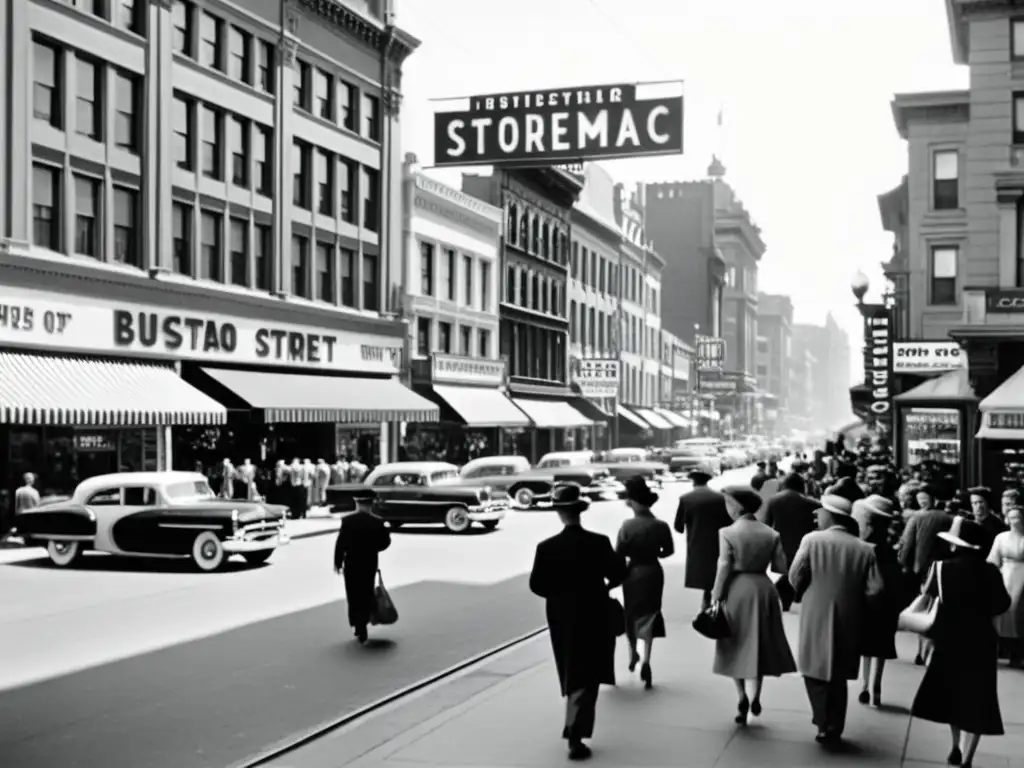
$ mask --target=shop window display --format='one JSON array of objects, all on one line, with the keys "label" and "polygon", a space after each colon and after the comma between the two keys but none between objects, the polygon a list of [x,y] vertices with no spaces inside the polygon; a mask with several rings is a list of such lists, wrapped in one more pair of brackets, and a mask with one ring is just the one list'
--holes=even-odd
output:
[{"label": "shop window display", "polygon": [[[400,453],[401,461],[440,461],[458,465],[462,465],[475,458],[496,454],[495,429],[474,428],[451,425],[433,425],[411,424],[407,429]],[[514,454],[519,451],[510,451]]]}]

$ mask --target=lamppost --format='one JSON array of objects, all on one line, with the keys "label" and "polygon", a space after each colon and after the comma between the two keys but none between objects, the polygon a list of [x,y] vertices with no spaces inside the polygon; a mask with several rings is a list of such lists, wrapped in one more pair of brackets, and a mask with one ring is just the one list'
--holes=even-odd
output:
[{"label": "lamppost", "polygon": [[871,400],[869,404],[870,412],[877,427],[886,433],[892,430],[892,357],[894,325],[892,308],[884,303],[878,304],[865,304],[864,298],[870,286],[869,278],[859,269],[851,281],[851,291],[857,301],[857,307],[863,319],[864,336],[863,345],[864,386],[868,391]]},{"label": "lamppost", "polygon": [[860,270],[857,270],[851,282],[851,290],[857,301],[858,308],[863,316],[864,311],[864,298],[870,286],[869,278]]}]

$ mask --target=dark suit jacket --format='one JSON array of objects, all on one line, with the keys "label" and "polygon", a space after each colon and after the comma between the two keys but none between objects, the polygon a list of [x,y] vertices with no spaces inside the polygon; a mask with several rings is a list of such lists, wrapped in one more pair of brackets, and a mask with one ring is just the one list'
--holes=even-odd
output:
[{"label": "dark suit jacket", "polygon": [[625,559],[615,552],[608,537],[576,526],[567,526],[562,532],[541,542],[537,547],[529,581],[530,591],[546,600],[546,614],[552,646],[563,695],[584,688],[601,684],[614,684],[614,662],[615,636],[609,609],[609,590],[623,582],[627,573]]},{"label": "dark suit jacket", "polygon": [[354,512],[342,518],[334,553],[334,562],[335,568],[355,569],[375,574],[378,566],[378,553],[388,548],[391,542],[390,534],[382,519],[369,512]]},{"label": "dark suit jacket", "polygon": [[949,551],[943,540],[938,538],[938,533],[950,529],[954,517],[942,510],[929,510],[919,512],[910,517],[900,541],[898,554],[901,566],[923,577],[928,571],[935,560],[941,559]]},{"label": "dark suit jacket", "polygon": [[982,551],[987,554],[991,549],[995,538],[998,534],[1007,530],[1007,525],[995,515],[990,513],[985,518],[980,524],[986,536],[985,541],[981,543]]},{"label": "dark suit jacket", "polygon": [[733,522],[727,510],[723,495],[706,486],[701,486],[680,497],[674,526],[676,531],[687,534],[687,545],[685,587],[710,591],[715,582],[719,552],[719,531]]},{"label": "dark suit jacket", "polygon": [[818,503],[795,491],[782,490],[767,501],[764,522],[777,531],[780,535],[787,563],[791,563],[796,554],[802,539],[805,535],[817,529],[815,512],[820,507]]}]

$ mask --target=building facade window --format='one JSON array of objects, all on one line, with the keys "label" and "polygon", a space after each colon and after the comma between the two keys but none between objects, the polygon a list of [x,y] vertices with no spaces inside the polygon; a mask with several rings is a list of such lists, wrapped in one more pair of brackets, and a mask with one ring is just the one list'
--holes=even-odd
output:
[{"label": "building facade window", "polygon": [[242,83],[251,84],[252,80],[250,70],[252,35],[232,25],[229,30],[229,51],[228,74],[232,79]]},{"label": "building facade window", "polygon": [[33,40],[33,115],[35,119],[42,121],[58,129],[62,128],[62,81],[60,67],[63,52],[55,45],[39,40]]},{"label": "building facade window", "polygon": [[174,96],[172,149],[174,162],[178,167],[191,172],[194,167],[193,154],[192,129],[195,122],[195,103],[177,92]]},{"label": "building facade window", "polygon": [[364,254],[362,262],[363,297],[363,309],[369,311],[378,311],[380,304],[379,260],[375,254]]},{"label": "building facade window", "polygon": [[103,111],[102,104],[101,65],[90,59],[78,56],[76,60],[77,71],[76,76],[77,81],[76,106],[76,133],[98,141],[102,139],[102,119]]},{"label": "building facade window", "polygon": [[292,161],[293,175],[293,205],[308,210],[310,206],[310,175],[309,171],[311,147],[304,143],[296,140],[293,144]]},{"label": "building facade window", "polygon": [[271,128],[256,124],[254,133],[255,191],[266,197],[272,196],[272,181],[273,133]]},{"label": "building facade window", "polygon": [[223,219],[221,214],[204,210],[201,215],[200,260],[199,268],[197,277],[222,283],[223,278],[222,265],[223,248],[222,237],[222,229]]},{"label": "building facade window", "polygon": [[292,294],[299,297],[309,298],[308,278],[309,274],[309,244],[307,238],[297,235],[292,235],[291,269],[292,277]]},{"label": "building facade window", "polygon": [[484,358],[490,357],[490,331],[486,329],[479,329],[478,334],[478,353],[479,357]]},{"label": "building facade window", "polygon": [[364,167],[362,181],[363,207],[364,214],[363,225],[366,229],[372,232],[379,232],[379,173],[374,169]]},{"label": "building facade window", "polygon": [[275,48],[273,44],[261,40],[258,44],[257,63],[256,67],[257,71],[257,86],[265,93],[272,94],[275,92],[274,83],[274,72]]},{"label": "building facade window", "polygon": [[1011,43],[1011,52],[1013,60],[1024,60],[1024,19],[1010,19]]},{"label": "building facade window", "polygon": [[231,129],[231,136],[230,140],[232,160],[232,166],[231,171],[233,184],[247,189],[249,185],[249,156],[250,126],[249,121],[237,116],[232,116],[230,121]]},{"label": "building facade window", "polygon": [[114,208],[114,249],[113,257],[116,262],[127,265],[141,268],[143,264],[139,234],[140,229],[139,200],[139,194],[137,190],[120,187],[115,187],[113,200]]},{"label": "building facade window", "polygon": [[247,220],[231,217],[230,222],[230,231],[229,229],[231,282],[239,286],[248,286],[248,266],[249,262],[248,255],[248,232],[249,226]]},{"label": "building facade window", "polygon": [[98,225],[100,206],[100,181],[91,177],[76,175],[74,179],[75,185],[75,250],[77,254],[95,258],[100,251],[99,246],[99,229]]},{"label": "building facade window", "polygon": [[931,257],[930,301],[931,305],[957,305],[957,281],[959,248],[953,246],[938,246],[931,249]]},{"label": "building facade window", "polygon": [[335,293],[334,284],[335,280],[334,261],[334,245],[327,243],[317,243],[316,266],[317,273],[315,286],[316,292],[315,299],[329,303],[335,303]]},{"label": "building facade window", "polygon": [[313,75],[314,79],[314,84],[313,88],[314,94],[314,114],[326,120],[333,121],[333,85],[332,78],[328,73],[316,68]]},{"label": "building facade window", "polygon": [[1013,135],[1012,137],[1014,145],[1024,145],[1024,92],[1015,92],[1013,95]]},{"label": "building facade window", "polygon": [[471,308],[475,306],[474,286],[473,282],[474,274],[474,261],[472,256],[464,255],[462,261],[464,293],[464,302],[466,307]]},{"label": "building facade window", "polygon": [[316,175],[318,194],[317,209],[320,214],[327,216],[334,216],[334,208],[333,180],[334,172],[334,156],[329,152],[318,149],[316,156],[317,160]]},{"label": "building facade window", "polygon": [[466,325],[462,325],[459,330],[460,332],[460,349],[459,354],[463,356],[468,357],[472,355],[472,327]]},{"label": "building facade window", "polygon": [[480,306],[481,311],[487,312],[491,312],[490,301],[490,275],[491,267],[488,262],[481,261],[480,266],[480,297],[481,301]]},{"label": "building facade window", "polygon": [[959,182],[958,165],[959,153],[955,150],[944,150],[933,153],[933,209],[938,210],[955,210],[959,208]]},{"label": "building facade window", "polygon": [[355,86],[343,80],[339,79],[337,82],[337,86],[339,113],[338,115],[341,126],[350,131],[356,131],[357,125],[357,109],[358,91]]},{"label": "building facade window", "polygon": [[47,165],[35,164],[33,168],[32,192],[33,208],[33,244],[58,252],[61,246],[60,229],[60,170]]},{"label": "building facade window", "polygon": [[446,300],[456,302],[456,288],[457,284],[456,277],[456,252],[452,249],[445,249],[445,270]]},{"label": "building facade window", "polygon": [[355,164],[346,158],[341,157],[339,161],[339,191],[340,213],[342,221],[349,223],[355,223],[355,208],[353,204],[353,189],[355,185]]},{"label": "building facade window", "polygon": [[[138,34],[141,32],[142,26],[140,22],[139,8],[136,3],[136,0],[119,0],[115,9],[117,25],[124,30]],[[148,2],[141,2],[142,7],[148,7]]]},{"label": "building facade window", "polygon": [[424,317],[419,317],[417,320],[417,356],[421,358],[429,357],[431,350],[431,319]]},{"label": "building facade window", "polygon": [[172,207],[172,223],[173,261],[172,268],[174,272],[184,275],[193,275],[192,262],[192,219],[193,211],[192,207],[180,202],[173,202]]},{"label": "building facade window", "polygon": [[340,299],[343,306],[355,307],[355,252],[351,249],[343,247],[339,249],[339,255],[341,282],[341,290]]},{"label": "building facade window", "polygon": [[363,133],[364,137],[373,141],[380,141],[380,100],[376,97],[368,94],[364,94],[362,107],[364,124],[364,129]]},{"label": "building facade window", "polygon": [[421,268],[421,295],[428,297],[434,296],[434,270],[435,266],[434,249],[434,245],[424,242],[420,242]]},{"label": "building facade window", "polygon": [[200,27],[200,63],[213,69],[222,70],[223,66],[222,48],[223,26],[223,21],[210,13],[204,11],[201,16]]},{"label": "building facade window", "polygon": [[262,291],[270,291],[272,286],[272,254],[273,250],[272,239],[272,230],[270,226],[256,224],[253,229],[253,238],[255,281],[255,289]]},{"label": "building facade window", "polygon": [[451,354],[452,330],[451,322],[438,322],[439,337],[438,342],[438,350],[442,353],[447,354]]},{"label": "building facade window", "polygon": [[202,109],[203,120],[202,129],[202,149],[201,166],[202,174],[208,178],[222,180],[221,158],[221,150],[223,126],[222,114],[205,104]]},{"label": "building facade window", "polygon": [[293,102],[294,106],[308,112],[309,110],[309,98],[308,85],[310,77],[310,65],[298,59],[296,70],[293,74]]},{"label": "building facade window", "polygon": [[173,34],[172,39],[173,50],[194,59],[192,39],[195,15],[195,6],[186,0],[174,0],[172,11]]}]

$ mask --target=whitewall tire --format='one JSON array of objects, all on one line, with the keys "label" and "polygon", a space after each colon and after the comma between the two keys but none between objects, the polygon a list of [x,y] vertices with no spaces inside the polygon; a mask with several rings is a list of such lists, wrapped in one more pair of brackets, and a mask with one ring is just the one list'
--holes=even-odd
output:
[{"label": "whitewall tire", "polygon": [[50,540],[47,545],[47,552],[50,559],[53,564],[59,567],[69,567],[75,564],[81,556],[82,552],[82,547],[81,542],[75,541],[62,541]]},{"label": "whitewall tire", "polygon": [[468,511],[463,507],[452,507],[447,511],[444,521],[445,526],[451,533],[464,533],[469,529],[472,523],[468,516]]},{"label": "whitewall tire", "polygon": [[528,488],[521,488],[516,492],[515,497],[516,502],[519,506],[527,508],[531,507],[534,502],[534,493]]},{"label": "whitewall tire", "polygon": [[197,568],[205,572],[211,572],[220,568],[226,559],[226,554],[218,537],[211,531],[204,531],[198,535],[194,541],[192,549],[192,559]]}]

